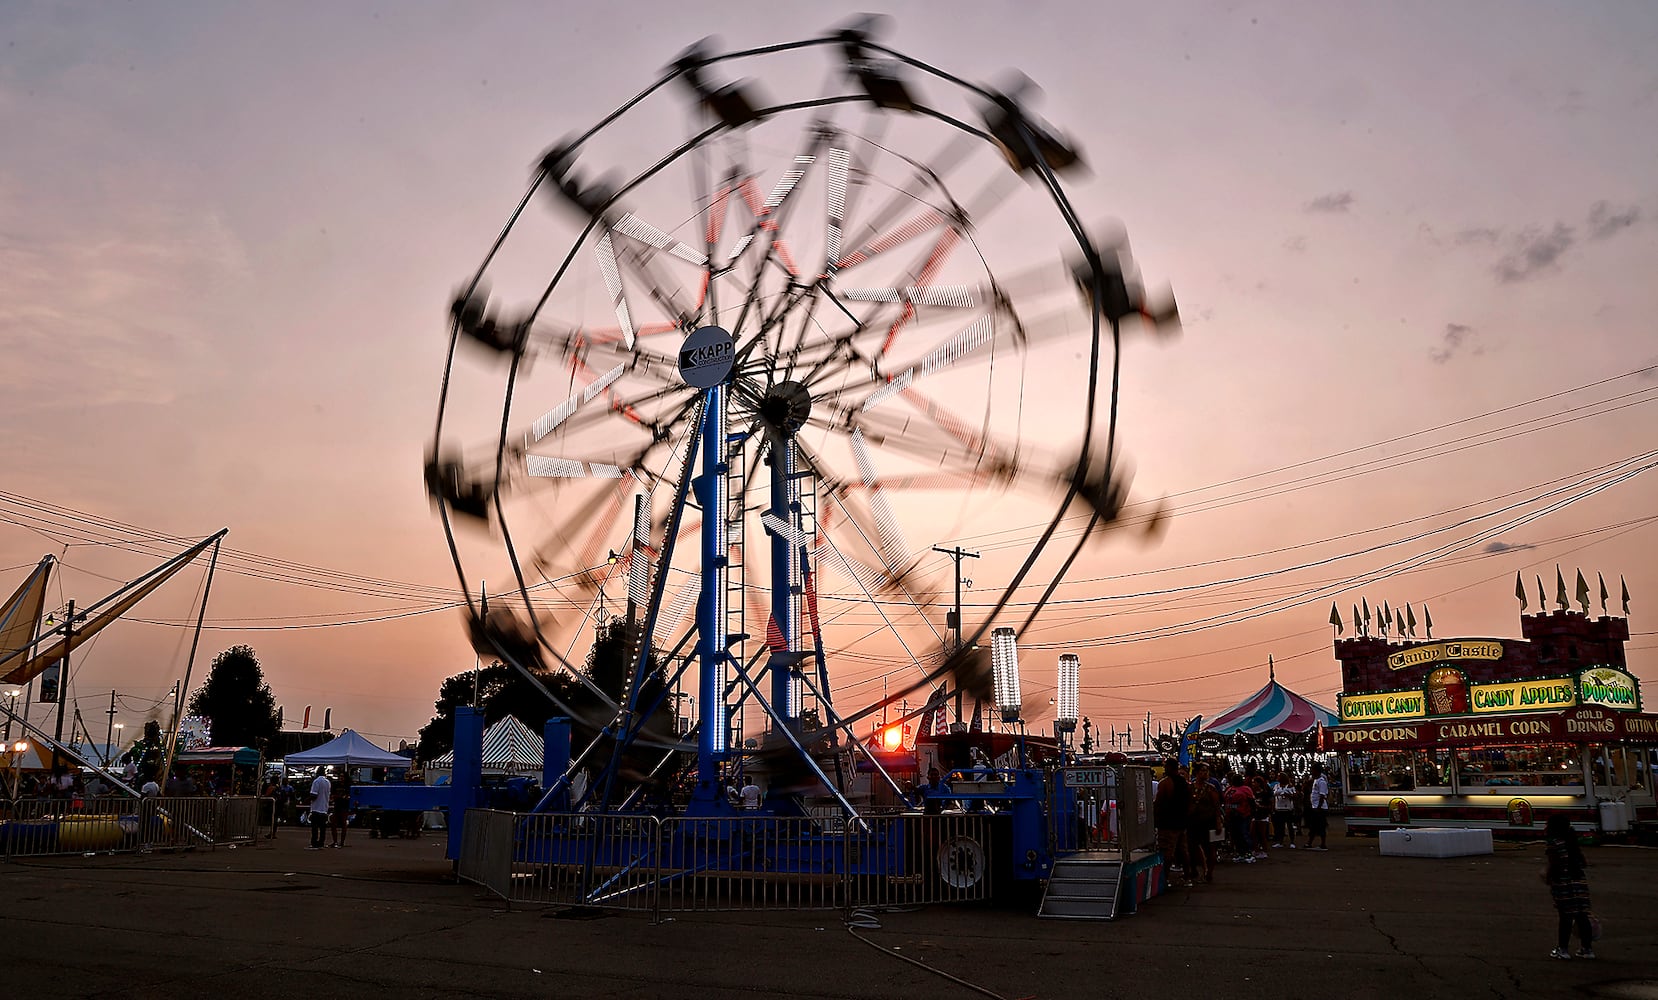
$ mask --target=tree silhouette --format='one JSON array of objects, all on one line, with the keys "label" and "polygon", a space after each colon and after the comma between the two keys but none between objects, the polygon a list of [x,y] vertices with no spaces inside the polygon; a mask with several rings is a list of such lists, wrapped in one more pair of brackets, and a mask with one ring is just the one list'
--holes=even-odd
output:
[{"label": "tree silhouette", "polygon": [[191,697],[187,706],[188,713],[209,719],[212,744],[220,746],[244,746],[263,747],[276,733],[280,725],[272,693],[265,682],[255,651],[247,645],[238,645],[222,652],[214,660],[206,681]]},{"label": "tree silhouette", "polygon": [[[419,730],[418,757],[428,762],[453,748],[455,708],[474,704],[476,687],[476,702],[483,710],[486,727],[508,715],[515,716],[535,733],[540,733],[548,719],[560,712],[538,689],[517,670],[497,661],[476,671],[468,671],[446,678],[441,684],[433,718]],[[535,676],[567,704],[575,698],[576,682],[569,676],[542,672]]]}]

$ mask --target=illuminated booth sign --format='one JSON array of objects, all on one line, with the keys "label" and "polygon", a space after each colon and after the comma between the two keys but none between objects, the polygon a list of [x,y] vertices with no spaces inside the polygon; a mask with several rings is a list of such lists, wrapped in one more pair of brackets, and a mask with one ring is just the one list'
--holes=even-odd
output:
[{"label": "illuminated booth sign", "polygon": [[1581,672],[1577,685],[1578,700],[1585,705],[1602,706],[1623,711],[1640,711],[1640,703],[1638,681],[1628,673],[1612,667],[1594,667]]},{"label": "illuminated booth sign", "polygon": [[1395,671],[1423,664],[1460,660],[1501,660],[1504,656],[1504,646],[1499,640],[1456,640],[1419,645],[1388,655],[1388,667]]},{"label": "illuminated booth sign", "polygon": [[1576,744],[1606,742],[1658,743],[1658,716],[1581,706],[1564,712],[1391,723],[1340,725],[1325,731],[1325,749],[1332,751],[1390,750],[1451,746],[1470,746],[1538,743],[1565,743]]},{"label": "illuminated booth sign", "polygon": [[1497,683],[1469,684],[1457,668],[1440,665],[1429,674],[1424,689],[1342,695],[1337,702],[1342,724],[1417,719],[1433,716],[1498,714],[1565,709],[1577,705],[1602,707],[1620,711],[1639,712],[1641,705],[1637,679],[1624,671],[1609,667],[1588,668],[1577,675]]}]

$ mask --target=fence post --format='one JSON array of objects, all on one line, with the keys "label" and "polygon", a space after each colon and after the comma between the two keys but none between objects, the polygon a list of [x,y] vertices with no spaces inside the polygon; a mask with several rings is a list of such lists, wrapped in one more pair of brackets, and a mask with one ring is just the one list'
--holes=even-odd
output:
[{"label": "fence post", "polygon": [[661,900],[663,865],[663,824],[660,817],[650,816],[653,828],[651,848],[653,860],[652,867],[651,908],[652,924],[661,924]]}]

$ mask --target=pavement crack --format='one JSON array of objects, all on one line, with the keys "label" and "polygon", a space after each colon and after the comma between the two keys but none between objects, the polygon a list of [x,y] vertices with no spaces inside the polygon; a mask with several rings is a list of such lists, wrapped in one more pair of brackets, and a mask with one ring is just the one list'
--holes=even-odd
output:
[{"label": "pavement crack", "polygon": [[1375,913],[1370,913],[1368,921],[1372,928],[1385,939],[1396,954],[1402,957],[1411,959],[1425,972],[1432,976],[1432,972],[1420,956],[1410,954],[1403,949],[1395,936],[1382,929],[1379,924]]}]

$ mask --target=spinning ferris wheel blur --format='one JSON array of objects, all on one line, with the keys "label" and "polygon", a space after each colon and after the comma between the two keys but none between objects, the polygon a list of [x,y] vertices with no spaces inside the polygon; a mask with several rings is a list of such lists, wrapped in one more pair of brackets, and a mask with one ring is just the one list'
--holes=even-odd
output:
[{"label": "spinning ferris wheel blur", "polygon": [[[626,593],[634,664],[651,655],[699,662],[698,713],[752,698],[780,730],[793,726],[809,704],[843,724],[903,696],[961,686],[978,696],[985,680],[923,607],[939,582],[927,578],[921,557],[935,541],[1018,516],[1045,526],[979,628],[1029,624],[1043,601],[1012,609],[1014,589],[1041,586],[1045,601],[1093,530],[1113,522],[1125,498],[1116,455],[1117,336],[1122,322],[1173,323],[1173,303],[1150,309],[1123,251],[1090,240],[1060,182],[1081,160],[1071,141],[1026,109],[1021,87],[974,86],[877,42],[867,21],[814,39],[738,52],[688,49],[647,89],[541,157],[529,188],[455,303],[451,345],[427,475],[462,582],[510,576],[517,595],[471,609],[479,648],[528,668],[564,662],[596,593]],[[827,651],[879,647],[907,668],[879,703],[850,714],[832,709]],[[702,727],[699,750],[715,757],[728,751],[726,724]],[[468,520],[487,524],[495,544],[477,547],[459,527]],[[1060,519],[1081,514],[1089,529],[1057,541]],[[836,631],[846,603],[861,605],[860,626]],[[606,698],[622,720],[633,706]]]}]

